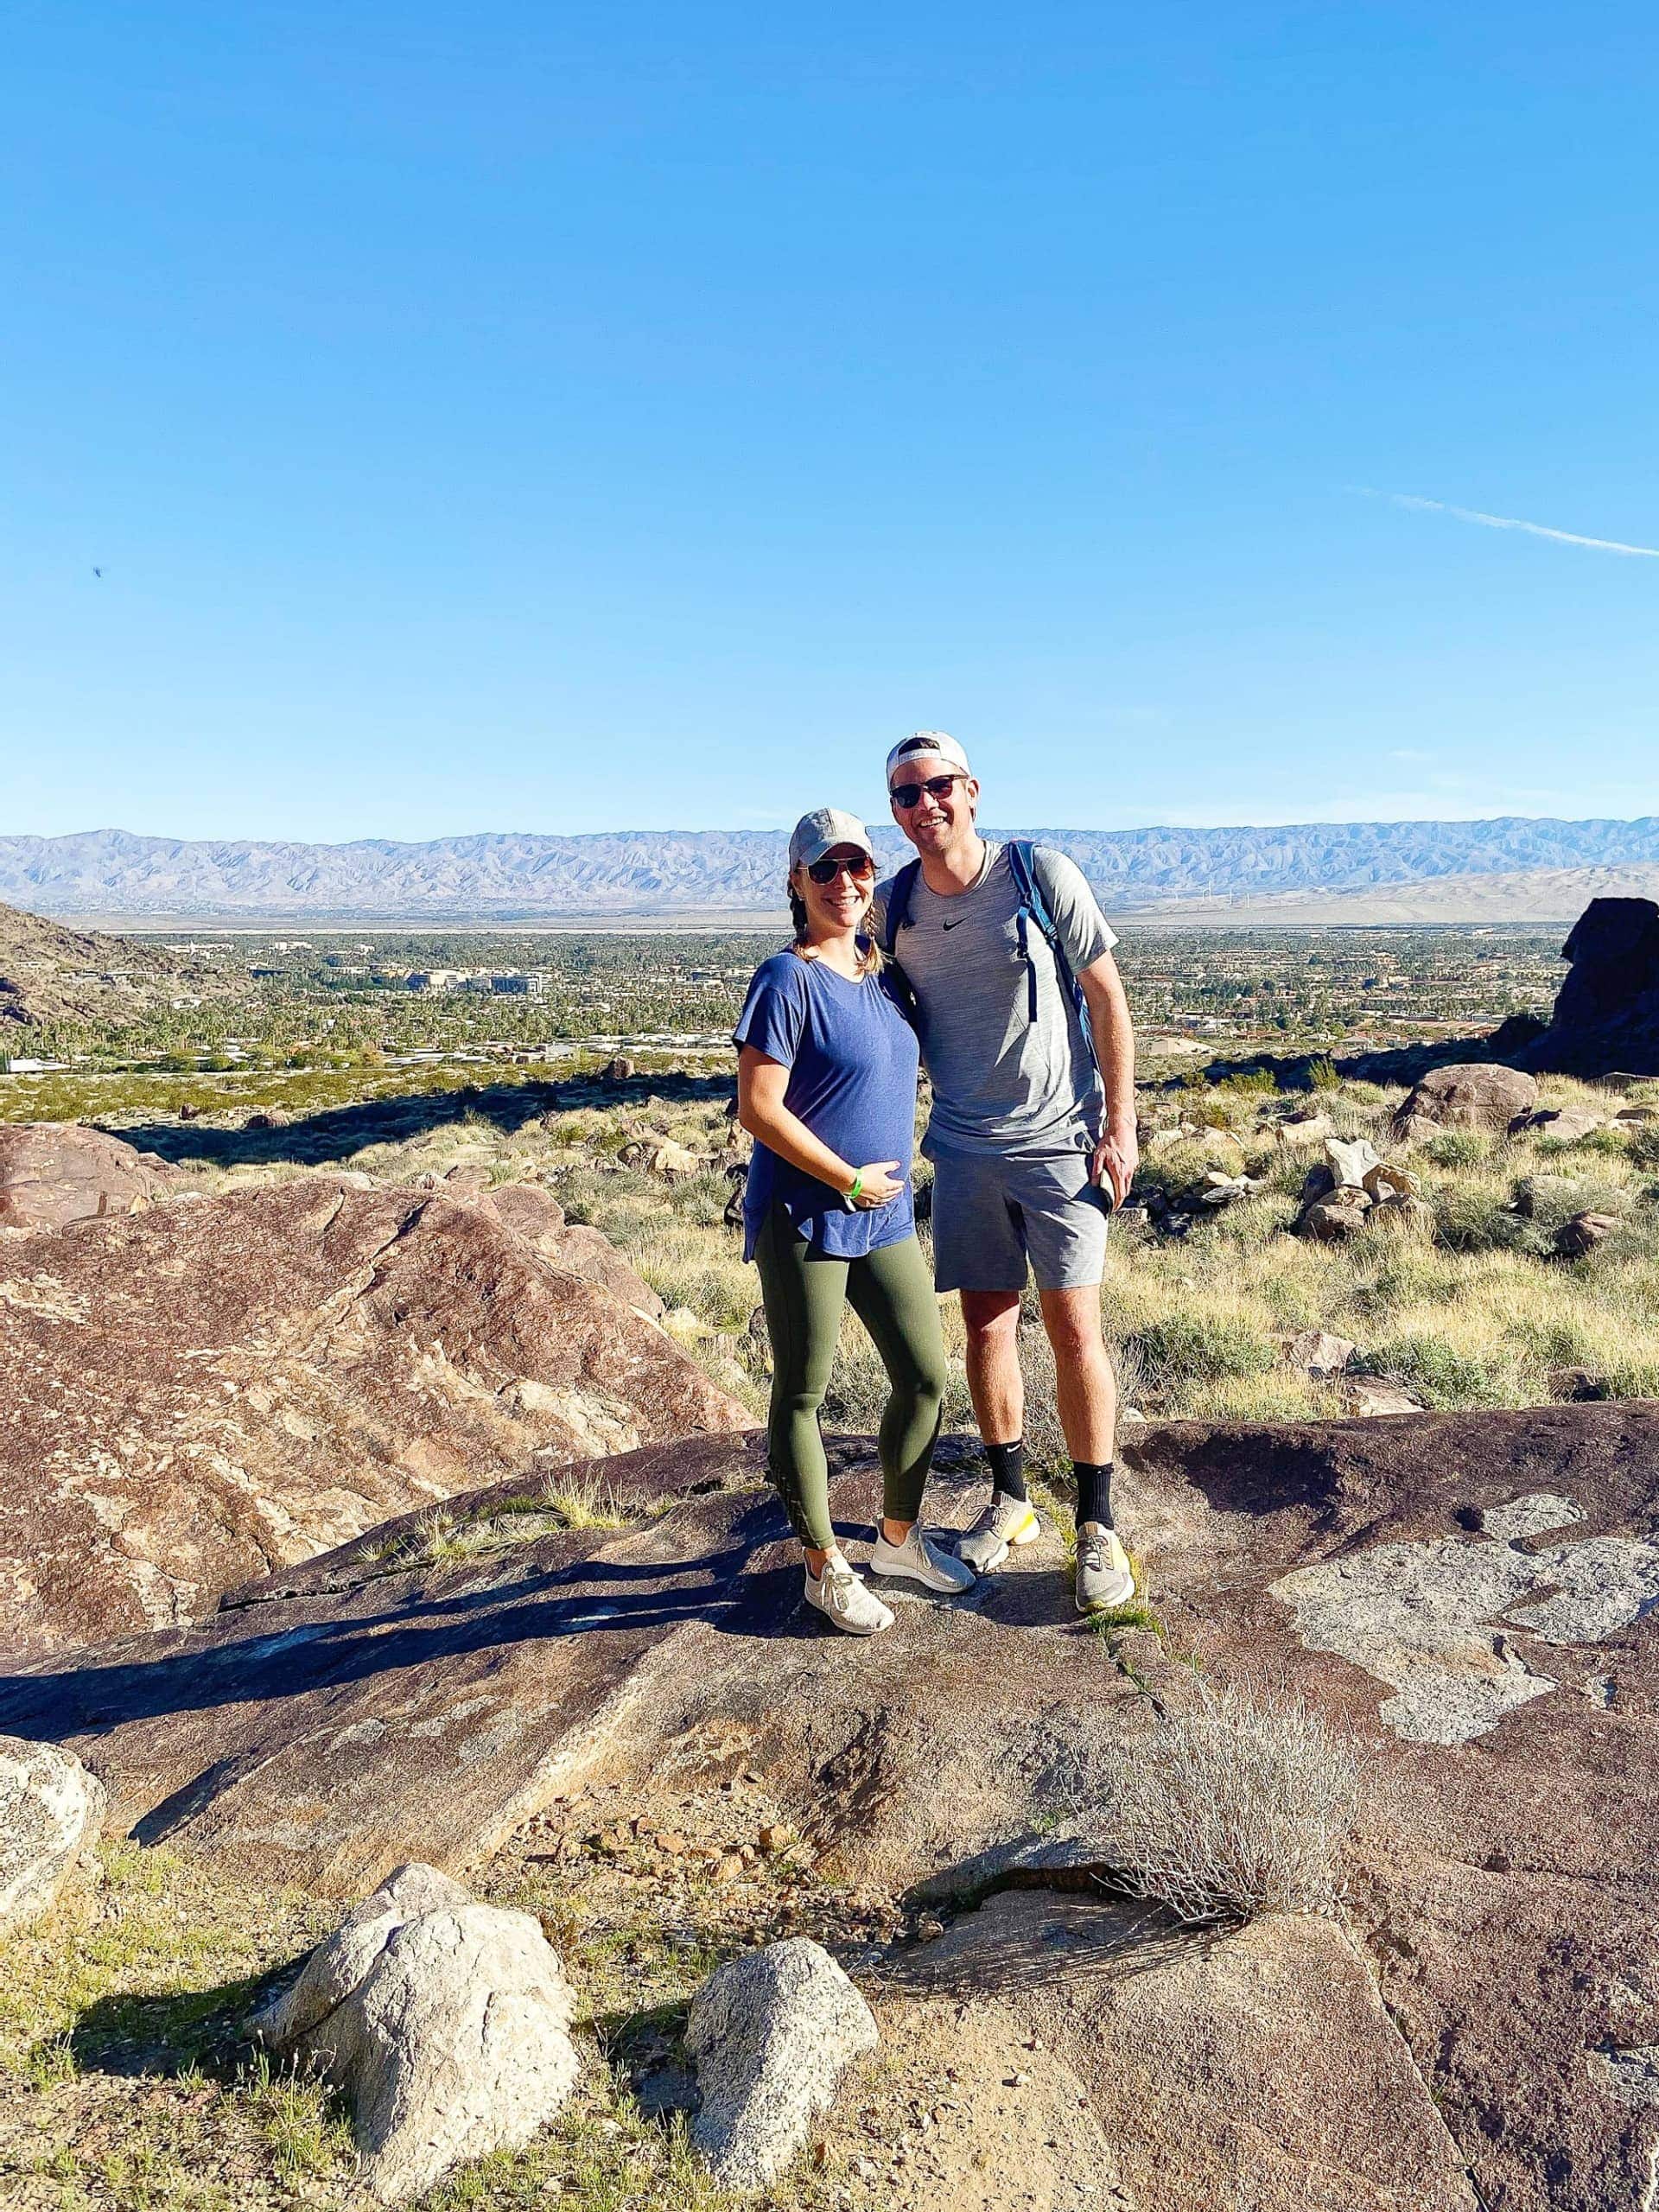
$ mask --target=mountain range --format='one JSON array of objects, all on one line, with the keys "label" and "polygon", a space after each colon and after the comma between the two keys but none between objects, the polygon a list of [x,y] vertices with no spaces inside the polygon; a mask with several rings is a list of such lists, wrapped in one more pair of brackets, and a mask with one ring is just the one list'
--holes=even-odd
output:
[{"label": "mountain range", "polygon": [[[0,836],[0,897],[43,914],[78,917],[413,921],[618,919],[775,913],[782,908],[786,839],[776,831],[608,832],[569,836],[492,832],[410,843],[375,839],[332,845],[248,839],[181,840],[107,830],[55,837]],[[1368,919],[1378,901],[1392,918],[1561,919],[1583,905],[1580,879],[1648,891],[1659,882],[1659,818],[1573,821],[1510,817],[1489,820],[1086,830],[1042,829],[1027,833],[1071,855],[1112,912],[1249,918]],[[884,861],[904,855],[897,833],[883,823],[874,833]]]}]

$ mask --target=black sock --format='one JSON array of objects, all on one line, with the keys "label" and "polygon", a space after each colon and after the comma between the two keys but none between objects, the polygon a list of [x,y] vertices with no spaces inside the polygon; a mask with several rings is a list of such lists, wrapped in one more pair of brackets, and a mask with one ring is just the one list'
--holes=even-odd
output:
[{"label": "black sock", "polygon": [[989,1462],[995,1491],[1022,1502],[1027,1501],[1027,1491],[1024,1471],[1026,1449],[1023,1438],[1010,1443],[988,1445],[985,1448]]},{"label": "black sock", "polygon": [[1113,1465],[1111,1461],[1098,1465],[1073,1461],[1073,1469],[1077,1489],[1076,1519],[1077,1526],[1091,1521],[1109,1529],[1113,1526],[1110,1490]]}]

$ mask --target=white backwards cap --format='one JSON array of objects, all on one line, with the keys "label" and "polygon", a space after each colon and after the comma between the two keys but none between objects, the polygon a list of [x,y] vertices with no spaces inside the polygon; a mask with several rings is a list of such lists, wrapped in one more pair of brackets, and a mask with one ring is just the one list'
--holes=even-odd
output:
[{"label": "white backwards cap", "polygon": [[886,775],[890,783],[895,768],[906,760],[930,756],[938,757],[965,774],[972,773],[965,752],[958,741],[944,731],[921,730],[914,733],[893,748],[887,757]]}]

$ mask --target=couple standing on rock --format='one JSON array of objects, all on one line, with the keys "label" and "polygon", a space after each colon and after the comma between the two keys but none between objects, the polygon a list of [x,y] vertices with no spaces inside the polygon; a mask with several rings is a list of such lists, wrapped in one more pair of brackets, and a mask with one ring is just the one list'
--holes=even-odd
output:
[{"label": "couple standing on rock", "polygon": [[[756,1141],[745,1198],[745,1256],[757,1260],[773,1356],[768,1465],[805,1554],[805,1597],[841,1630],[868,1635],[890,1627],[893,1615],[843,1556],[831,1520],[818,1416],[834,1362],[844,1304],[850,1302],[884,1362],[891,1389],[879,1433],[885,1497],[869,1570],[957,1594],[1040,1532],[1027,1492],[1017,1320],[1029,1264],[1055,1359],[1058,1412],[1077,1487],[1077,1605],[1085,1614],[1128,1602],[1135,1586],[1110,1504],[1116,1395],[1098,1311],[1109,1212],[1126,1198],[1137,1163],[1132,1024],[1111,950],[1116,940],[1080,871],[1057,851],[982,839],[975,824],[980,787],[960,744],[927,730],[896,746],[886,763],[891,811],[918,855],[878,887],[872,842],[858,818],[830,807],[804,816],[789,842],[793,944],[756,969],[737,1028],[740,1122]],[[961,1294],[970,1395],[994,1476],[990,1502],[950,1553],[931,1542],[918,1522],[947,1376],[935,1288]],[[934,1165],[932,1281],[915,1236],[911,1171],[919,1063],[925,1060],[934,1096],[923,1150]]]}]

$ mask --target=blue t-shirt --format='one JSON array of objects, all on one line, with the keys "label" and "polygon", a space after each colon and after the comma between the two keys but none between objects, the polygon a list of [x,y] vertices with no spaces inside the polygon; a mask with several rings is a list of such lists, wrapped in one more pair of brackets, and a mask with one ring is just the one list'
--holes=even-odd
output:
[{"label": "blue t-shirt", "polygon": [[849,1210],[842,1193],[755,1143],[745,1192],[745,1258],[751,1258],[761,1228],[775,1200],[814,1251],[836,1258],[858,1258],[912,1234],[914,1220],[910,1179],[919,1060],[917,1038],[883,975],[851,981],[821,962],[784,951],[762,963],[753,977],[733,1039],[790,1069],[784,1103],[817,1137],[853,1166],[894,1159],[905,1187],[887,1206],[868,1210]]}]

